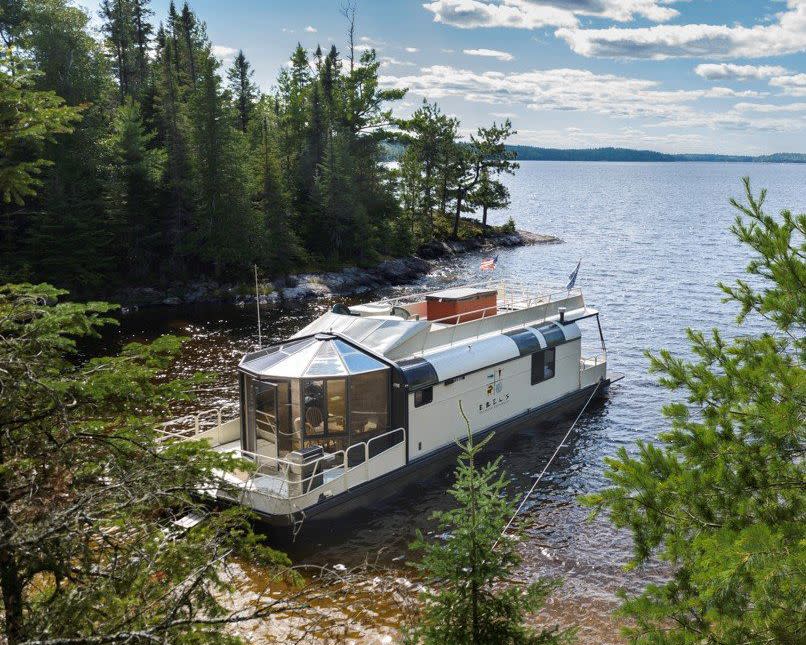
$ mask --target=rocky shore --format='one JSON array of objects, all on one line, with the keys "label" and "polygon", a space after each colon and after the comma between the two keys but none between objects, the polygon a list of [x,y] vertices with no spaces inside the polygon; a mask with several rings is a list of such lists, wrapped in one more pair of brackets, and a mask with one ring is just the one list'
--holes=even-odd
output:
[{"label": "rocky shore", "polygon": [[[471,238],[459,241],[435,241],[421,246],[415,255],[387,260],[371,268],[352,267],[333,272],[307,273],[288,276],[275,280],[260,298],[262,303],[279,305],[284,302],[302,301],[341,295],[365,293],[389,286],[411,283],[431,271],[433,262],[458,254],[474,251],[539,244],[558,243],[560,238],[518,230],[514,232]],[[118,291],[111,300],[122,304],[124,311],[141,307],[168,306],[203,303],[246,303],[255,301],[255,293],[246,293],[243,285],[218,283],[210,279],[174,285],[165,289],[150,287],[128,287]]]}]

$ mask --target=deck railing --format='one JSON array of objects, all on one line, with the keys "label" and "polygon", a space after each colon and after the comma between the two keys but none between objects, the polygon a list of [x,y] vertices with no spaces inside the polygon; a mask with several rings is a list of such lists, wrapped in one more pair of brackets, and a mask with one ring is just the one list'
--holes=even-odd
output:
[{"label": "deck railing", "polygon": [[591,384],[604,375],[600,367],[605,368],[607,360],[607,353],[604,351],[594,355],[580,358],[579,379],[579,387],[581,388]]},{"label": "deck railing", "polygon": [[[552,309],[552,304],[559,306],[563,301],[582,297],[582,291],[578,288],[549,291],[535,291],[518,284],[504,283],[499,288],[496,304],[460,313],[455,313],[436,319],[429,319],[429,322],[438,324],[450,321],[450,337],[447,343],[452,345],[459,340],[477,339],[483,335],[502,332],[510,328],[523,325],[523,320],[513,321],[512,315],[534,307],[543,307],[543,316],[529,321],[529,324],[541,324],[556,314],[556,307]],[[422,354],[430,348],[429,343],[433,342],[435,334],[448,333],[441,329],[432,329],[432,333],[423,336],[423,344],[417,353]],[[468,326],[475,323],[475,330],[468,333]],[[428,294],[419,294],[420,299]]]},{"label": "deck railing", "polygon": [[[405,428],[398,428],[332,453],[327,453],[316,459],[303,463],[238,449],[233,449],[232,453],[252,460],[255,466],[243,481],[243,491],[256,493],[281,500],[296,500],[321,489],[327,489],[330,494],[340,493],[405,464]],[[272,488],[262,488],[255,485],[255,480],[266,475],[274,480]],[[361,462],[351,466],[349,456],[358,449],[364,457]],[[382,458],[395,449],[402,453],[399,459],[392,461]],[[373,454],[373,446],[384,440],[391,442],[389,446]],[[389,462],[385,468],[377,468],[379,460]],[[302,472],[310,469],[311,475],[302,478]]]},{"label": "deck railing", "polygon": [[184,439],[191,438],[221,426],[239,416],[239,407],[237,402],[229,402],[220,407],[203,410],[196,413],[186,415],[161,423],[157,428],[158,433],[162,436],[162,440],[173,438]]},{"label": "deck railing", "polygon": [[[495,289],[498,294],[498,308],[525,308],[545,301],[550,302],[558,297],[566,298],[576,295],[581,295],[581,289],[577,287],[570,289],[566,289],[556,286],[547,287],[540,289],[522,282],[506,281],[480,281],[469,283],[464,283],[456,286],[462,288]],[[404,307],[408,304],[420,302],[428,296],[435,294],[450,288],[442,286],[441,288],[410,293],[379,300],[368,304],[381,304]],[[446,318],[440,320],[455,318],[456,314],[444,317]],[[464,312],[468,315],[473,312]]]},{"label": "deck railing", "polygon": [[592,356],[584,357],[580,358],[580,365],[581,369],[585,369],[590,367],[594,367],[607,362],[607,356],[606,352],[601,352]]}]

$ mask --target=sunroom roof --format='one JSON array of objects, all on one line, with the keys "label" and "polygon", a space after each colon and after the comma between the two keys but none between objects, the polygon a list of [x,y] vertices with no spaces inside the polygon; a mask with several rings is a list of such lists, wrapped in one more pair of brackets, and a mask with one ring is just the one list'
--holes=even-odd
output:
[{"label": "sunroom roof", "polygon": [[371,317],[362,317],[328,312],[295,334],[295,338],[312,335],[321,332],[337,333],[347,337],[380,354],[386,354],[389,350],[429,327],[430,323],[426,321],[406,320],[391,316]]},{"label": "sunroom roof", "polygon": [[288,342],[247,355],[240,363],[240,368],[249,373],[260,377],[291,378],[321,378],[351,375],[374,371],[386,368],[385,364],[371,356],[362,352],[340,339],[332,336],[320,335],[298,340],[293,339]]}]

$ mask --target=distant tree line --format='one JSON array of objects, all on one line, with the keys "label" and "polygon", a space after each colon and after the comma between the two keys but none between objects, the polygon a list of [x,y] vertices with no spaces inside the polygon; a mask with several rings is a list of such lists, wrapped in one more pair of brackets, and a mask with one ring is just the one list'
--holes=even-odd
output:
[{"label": "distant tree line", "polygon": [[[46,280],[85,294],[106,293],[116,285],[190,280],[205,276],[238,280],[254,262],[270,276],[301,269],[372,263],[385,256],[405,254],[436,236],[460,235],[459,217],[466,212],[506,207],[509,197],[496,177],[515,168],[503,143],[512,132],[510,123],[479,130],[469,143],[459,143],[459,123],[427,103],[409,120],[394,119],[391,107],[406,91],[380,87],[376,53],[354,49],[355,9],[346,7],[351,44],[344,55],[334,47],[308,52],[299,44],[271,90],[262,93],[254,82],[251,65],[240,51],[227,71],[221,69],[203,24],[189,6],[170,5],[166,18],[157,24],[148,0],[103,0],[100,11],[102,40],[91,35],[88,15],[68,0],[10,0],[3,3],[0,30],[6,49],[3,67],[2,109],[13,117],[20,93],[37,92],[65,113],[47,132],[3,142],[1,173],[12,167],[27,167],[37,195],[23,184],[5,193],[0,209],[0,280]],[[407,141],[410,150],[400,171],[384,161],[384,141]],[[453,225],[434,226],[434,218],[449,218]]]},{"label": "distant tree line", "polygon": [[513,153],[521,160],[591,161],[643,161],[658,162],[689,161],[712,162],[757,162],[780,163],[806,163],[806,154],[794,153],[778,153],[757,156],[743,155],[697,154],[671,154],[654,151],[611,147],[576,149],[568,149],[548,148],[524,145],[508,145],[507,150]]}]

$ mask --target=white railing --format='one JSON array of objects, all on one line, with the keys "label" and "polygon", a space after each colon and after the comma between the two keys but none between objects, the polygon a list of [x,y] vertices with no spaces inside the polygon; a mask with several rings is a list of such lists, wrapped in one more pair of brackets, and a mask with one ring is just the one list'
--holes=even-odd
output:
[{"label": "white railing", "polygon": [[163,440],[174,438],[184,439],[191,438],[213,429],[220,427],[226,423],[239,417],[239,407],[237,403],[231,402],[217,408],[212,408],[183,416],[162,423],[155,429],[163,436]]},{"label": "white railing", "polygon": [[585,387],[597,381],[605,375],[607,356],[606,352],[602,352],[591,356],[580,358],[579,381],[579,388]]},{"label": "white railing", "polygon": [[[521,282],[505,281],[498,282],[492,281],[479,281],[477,282],[459,284],[452,287],[443,287],[431,290],[410,293],[379,300],[367,304],[373,304],[405,307],[406,305],[423,301],[426,297],[453,288],[464,288],[495,289],[498,294],[498,307],[520,309],[544,302],[550,302],[559,295],[564,299],[574,295],[581,295],[581,288],[564,289],[556,286],[539,289]],[[439,320],[456,318],[456,315],[451,315]],[[475,312],[464,312],[466,316]],[[475,313],[483,310],[479,309]]]},{"label": "white railing", "polygon": [[587,357],[582,357],[580,360],[580,368],[585,369],[598,366],[598,365],[606,363],[607,357],[606,352],[602,352],[595,355]]},{"label": "white railing", "polygon": [[[436,330],[432,327],[431,333],[423,335],[422,345],[416,353],[421,355],[435,346],[450,345],[472,339],[477,339],[483,335],[500,333],[510,328],[520,327],[525,324],[538,325],[557,315],[558,307],[564,302],[578,298],[580,307],[584,307],[581,289],[577,288],[546,292],[531,292],[523,288],[518,291],[514,290],[511,285],[504,285],[496,304],[465,312],[451,314],[428,322],[435,323],[451,321],[450,325]],[[532,309],[534,310],[534,317],[527,312]]]},{"label": "white railing", "polygon": [[[244,491],[254,492],[280,500],[297,500],[326,487],[331,494],[338,494],[405,464],[405,429],[398,428],[333,453],[327,453],[316,459],[304,463],[237,449],[231,453],[253,460],[255,466],[242,483]],[[372,456],[373,444],[393,437],[399,438],[388,447]],[[261,477],[269,477],[273,480],[271,489],[256,486],[255,480]],[[349,456],[359,449],[364,458],[362,462],[350,467]],[[401,459],[391,461],[383,458],[396,448],[402,453]],[[303,470],[312,472],[306,477],[302,477]]]}]

